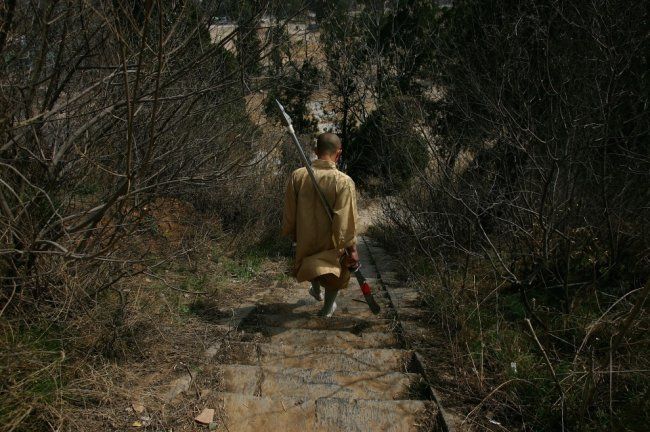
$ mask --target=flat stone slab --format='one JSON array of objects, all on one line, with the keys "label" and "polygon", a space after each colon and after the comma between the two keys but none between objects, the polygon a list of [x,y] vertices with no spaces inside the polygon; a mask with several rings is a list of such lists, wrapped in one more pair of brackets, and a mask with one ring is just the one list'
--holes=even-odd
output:
[{"label": "flat stone slab", "polygon": [[372,431],[395,432],[421,431],[429,418],[434,418],[437,413],[435,406],[430,402],[410,400],[394,401],[352,400],[333,398],[322,398],[315,401],[316,421],[316,430],[321,431],[361,432]]},{"label": "flat stone slab", "polygon": [[229,393],[218,393],[219,407],[217,415],[217,430],[232,432],[254,432],[271,431],[294,432],[375,432],[379,431],[396,432],[414,432],[421,429],[421,425],[429,416],[433,417],[437,412],[431,402],[407,400],[386,401],[353,400],[334,398],[320,398],[315,400],[301,401],[297,399],[284,397],[271,398]]},{"label": "flat stone slab", "polygon": [[219,368],[222,375],[224,390],[228,392],[267,397],[290,397],[302,400],[315,399],[322,397],[333,397],[355,399],[392,400],[397,399],[407,399],[411,387],[421,379],[420,375],[394,372],[353,372],[321,371],[299,368],[280,368],[273,366],[224,365]]},{"label": "flat stone slab", "polygon": [[294,431],[301,432],[315,431],[315,404],[313,400],[306,401],[290,398],[271,398],[257,397],[243,394],[225,393],[218,393],[217,431],[224,432],[256,432],[275,431],[290,432]]},{"label": "flat stone slab", "polygon": [[412,351],[389,349],[336,349],[336,347],[324,347],[318,348],[279,344],[232,343],[224,359],[229,364],[237,364],[302,368],[318,370],[370,372],[404,372],[413,355]]},{"label": "flat stone slab", "polygon": [[270,337],[271,343],[290,344],[302,346],[308,346],[319,347],[328,346],[340,348],[365,349],[366,348],[398,348],[400,344],[397,338],[393,333],[387,332],[366,332],[359,334],[346,331],[324,330],[291,329],[276,327],[268,327],[262,329],[262,333]]}]

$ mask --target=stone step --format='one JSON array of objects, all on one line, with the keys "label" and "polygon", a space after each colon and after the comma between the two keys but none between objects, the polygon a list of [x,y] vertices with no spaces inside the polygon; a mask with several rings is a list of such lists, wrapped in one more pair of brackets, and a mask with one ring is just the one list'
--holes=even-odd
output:
[{"label": "stone step", "polygon": [[272,397],[278,397],[287,396],[304,400],[328,397],[383,400],[402,399],[409,399],[410,389],[414,389],[420,380],[420,375],[394,372],[352,372],[318,371],[310,369],[296,368],[281,368],[273,366],[223,365],[219,367],[223,381],[224,391],[231,393],[239,393],[253,396]]},{"label": "stone step", "polygon": [[315,400],[301,401],[300,399],[284,397],[272,398],[252,396],[238,393],[228,393],[224,392],[217,394],[218,399],[215,420],[218,432],[263,432],[267,431],[298,432],[310,432],[315,431]]},{"label": "stone step", "polygon": [[315,401],[316,424],[315,431],[342,432],[368,432],[372,431],[395,432],[411,432],[426,430],[430,430],[438,411],[433,403],[428,401],[414,400],[384,401],[368,400],[352,400],[336,398],[322,398]]},{"label": "stone step", "polygon": [[[256,311],[257,314],[269,314],[273,315],[288,314],[293,314],[309,316],[315,316],[322,307],[323,303],[314,301],[307,304],[295,305],[297,304],[276,304],[260,307]],[[342,314],[340,313],[349,314],[361,318],[367,318],[374,317],[362,295],[356,297],[336,298],[337,308],[335,316]],[[389,307],[389,303],[387,299],[381,295],[375,295],[375,299],[386,312]],[[375,317],[381,319],[382,314]]]},{"label": "stone step", "polygon": [[245,325],[251,325],[290,328],[299,328],[317,330],[344,330],[359,334],[370,331],[375,332],[389,332],[393,330],[395,326],[393,320],[374,316],[367,319],[360,317],[356,317],[349,313],[343,314],[336,314],[330,318],[319,317],[312,313],[302,312],[304,313],[264,314],[251,314],[247,320]]},{"label": "stone step", "polygon": [[238,342],[230,344],[222,355],[221,363],[266,366],[288,367],[337,371],[382,372],[405,372],[413,356],[411,351],[392,349],[339,349],[335,347],[305,347],[286,344],[274,344]]},{"label": "stone step", "polygon": [[324,330],[290,329],[278,327],[266,327],[261,329],[262,334],[270,338],[271,343],[290,344],[308,347],[320,347],[327,346],[341,348],[361,349],[372,348],[400,348],[400,343],[396,336],[392,333],[382,332],[369,332],[361,333],[360,335],[345,331]]},{"label": "stone step", "polygon": [[230,393],[218,393],[220,409],[217,414],[217,431],[241,432],[279,431],[288,432],[374,432],[378,431],[395,432],[408,432],[421,430],[423,425],[437,413],[435,406],[429,401],[402,400],[386,401],[330,398],[302,401],[296,398],[278,397],[272,398]]}]

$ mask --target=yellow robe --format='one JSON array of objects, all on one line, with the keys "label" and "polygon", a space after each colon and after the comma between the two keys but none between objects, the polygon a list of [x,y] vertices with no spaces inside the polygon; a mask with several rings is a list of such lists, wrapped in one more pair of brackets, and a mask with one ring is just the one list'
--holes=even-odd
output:
[{"label": "yellow robe", "polygon": [[293,172],[287,184],[283,217],[283,235],[290,237],[296,242],[296,254],[294,266],[294,275],[299,282],[317,280],[327,287],[342,289],[348,286],[350,274],[347,268],[341,266],[340,261],[345,248],[356,244],[356,232],[358,220],[355,185],[351,178],[337,169],[335,162],[316,160],[311,164],[318,183],[334,213],[334,219],[331,224],[317,191],[313,185],[306,168],[300,168]]}]

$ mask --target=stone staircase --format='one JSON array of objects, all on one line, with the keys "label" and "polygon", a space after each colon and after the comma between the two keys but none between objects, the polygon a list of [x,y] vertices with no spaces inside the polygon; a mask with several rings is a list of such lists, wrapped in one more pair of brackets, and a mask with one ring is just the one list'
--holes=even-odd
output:
[{"label": "stone staircase", "polygon": [[[359,246],[365,276],[369,279],[382,309],[381,315],[373,316],[365,303],[355,279],[347,290],[341,292],[337,300],[338,308],[334,317],[328,319],[315,316],[321,304],[309,296],[304,286],[280,303],[258,305],[239,326],[246,336],[243,342],[231,343],[217,359],[224,389],[218,396],[217,418],[218,430],[233,432],[292,431],[435,431],[435,419],[438,413],[436,404],[428,399],[428,386],[417,370],[414,353],[406,349],[397,331],[396,314],[389,297],[381,283],[381,278],[392,278],[390,259],[367,239],[362,237]],[[373,263],[374,257],[382,271],[381,277]]]}]

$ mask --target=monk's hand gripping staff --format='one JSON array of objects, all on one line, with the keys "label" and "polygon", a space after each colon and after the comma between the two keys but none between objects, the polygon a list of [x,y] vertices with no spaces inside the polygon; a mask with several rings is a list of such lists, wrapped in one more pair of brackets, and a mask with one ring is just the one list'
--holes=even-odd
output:
[{"label": "monk's hand gripping staff", "polygon": [[[291,119],[280,102],[276,98],[276,104],[281,112],[285,123],[294,143],[298,150],[302,161],[307,170],[311,180],[319,196],[321,202],[328,215],[330,222],[333,222],[333,211],[326,199],[324,194],[319,185],[310,164],[298,139],[293,128]],[[361,271],[361,265],[357,263],[357,266],[349,269],[355,276],[358,282],[365,299],[372,313],[376,315],[380,313],[380,307],[373,297],[371,288]],[[346,255],[349,253],[344,249]]]}]

